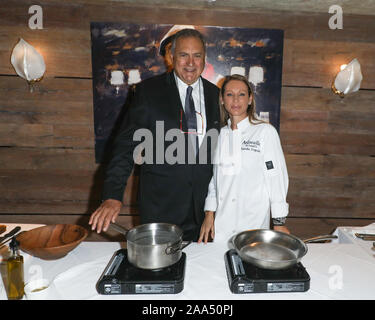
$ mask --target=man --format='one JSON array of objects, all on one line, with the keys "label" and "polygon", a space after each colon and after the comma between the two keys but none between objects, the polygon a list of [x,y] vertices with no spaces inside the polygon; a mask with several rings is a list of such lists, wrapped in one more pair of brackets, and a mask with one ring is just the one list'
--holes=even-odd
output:
[{"label": "man", "polygon": [[[115,142],[114,155],[107,169],[104,185],[103,204],[92,214],[89,223],[96,232],[106,231],[110,223],[115,221],[122,206],[122,200],[127,180],[132,170],[134,163],[133,151],[141,141],[135,141],[134,134],[138,129],[147,129],[152,132],[153,140],[153,163],[143,163],[140,169],[139,210],[141,223],[163,222],[175,224],[182,228],[185,240],[197,241],[199,236],[200,228],[204,218],[204,203],[212,173],[212,166],[209,154],[206,163],[199,163],[193,164],[188,161],[189,155],[185,157],[183,163],[169,164],[166,160],[160,161],[157,157],[160,152],[157,148],[165,150],[171,145],[172,141],[163,141],[164,146],[160,145],[160,131],[160,123],[162,123],[163,133],[173,129],[183,133],[184,140],[187,144],[194,141],[201,145],[206,142],[204,134],[212,129],[220,130],[218,98],[219,92],[217,87],[201,77],[205,64],[205,45],[202,35],[194,29],[183,29],[174,35],[171,51],[174,71],[145,80],[136,87],[134,100],[128,111],[121,131]],[[214,146],[208,143],[206,152],[210,154]],[[200,153],[195,147],[195,152]]]}]

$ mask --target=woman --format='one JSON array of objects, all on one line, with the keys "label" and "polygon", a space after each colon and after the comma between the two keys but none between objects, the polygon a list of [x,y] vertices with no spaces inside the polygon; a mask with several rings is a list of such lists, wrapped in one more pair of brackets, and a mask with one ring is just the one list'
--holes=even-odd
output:
[{"label": "woman", "polygon": [[250,85],[246,78],[240,75],[231,75],[224,79],[220,95],[221,119],[224,126],[221,130],[215,157],[214,173],[210,183],[205,203],[205,218],[202,225],[198,242],[207,242],[210,236],[215,241],[227,241],[234,235],[244,230],[251,229],[269,229],[271,215],[274,229],[280,231],[290,233],[284,225],[288,210],[288,204],[286,200],[288,185],[288,176],[285,161],[278,134],[273,126],[256,118],[254,96]]}]

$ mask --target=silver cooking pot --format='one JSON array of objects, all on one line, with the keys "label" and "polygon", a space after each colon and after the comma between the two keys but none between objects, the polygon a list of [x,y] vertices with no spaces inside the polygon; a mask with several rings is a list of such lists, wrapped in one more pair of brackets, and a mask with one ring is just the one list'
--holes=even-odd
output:
[{"label": "silver cooking pot", "polygon": [[138,268],[154,270],[167,267],[179,261],[182,255],[182,249],[191,243],[191,241],[182,241],[183,231],[179,227],[173,224],[163,223],[152,223],[140,225],[132,229],[128,230],[117,224],[113,223],[109,225],[117,231],[125,235],[126,235],[127,245],[127,254],[129,262]]},{"label": "silver cooking pot", "polygon": [[275,270],[286,269],[298,263],[307,252],[308,250],[306,243],[338,238],[334,235],[330,235],[318,236],[310,239],[302,240],[290,234],[267,229],[255,229],[241,232],[232,238],[232,242],[235,249],[238,254],[244,261],[264,269]]}]

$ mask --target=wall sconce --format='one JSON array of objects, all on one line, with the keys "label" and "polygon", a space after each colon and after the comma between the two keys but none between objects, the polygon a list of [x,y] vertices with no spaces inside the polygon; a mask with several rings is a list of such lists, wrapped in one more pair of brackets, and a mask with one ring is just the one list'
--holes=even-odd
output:
[{"label": "wall sconce", "polygon": [[341,66],[341,71],[337,74],[333,84],[332,85],[332,89],[335,94],[338,94],[342,99],[346,95],[350,93],[358,91],[360,87],[363,78],[361,72],[361,68],[359,63],[357,59],[353,59],[349,64]]},{"label": "wall sconce", "polygon": [[32,46],[25,41],[21,38],[14,48],[10,59],[13,66],[19,76],[24,79],[28,82],[30,88],[30,92],[34,91],[33,84],[41,80],[46,70],[46,66],[44,62],[43,56]]},{"label": "wall sconce", "polygon": [[36,49],[21,38],[17,44],[14,48],[11,57],[11,62],[17,74],[21,77],[25,79],[28,83],[30,87],[30,92],[33,92],[33,84],[41,80],[42,80],[44,74],[46,69],[44,60],[42,55],[36,51]]},{"label": "wall sconce", "polygon": [[117,70],[113,71],[111,71],[111,75],[110,84],[116,87],[116,95],[118,95],[119,94],[119,90],[122,85],[124,85],[124,75],[123,71]]}]

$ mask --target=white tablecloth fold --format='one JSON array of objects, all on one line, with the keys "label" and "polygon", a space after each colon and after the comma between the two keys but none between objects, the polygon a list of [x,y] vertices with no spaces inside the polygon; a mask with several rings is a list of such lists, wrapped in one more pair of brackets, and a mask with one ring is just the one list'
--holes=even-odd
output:
[{"label": "white tablecloth fold", "polygon": [[372,248],[374,241],[370,241],[361,239],[355,236],[356,233],[371,234],[375,234],[375,222],[366,226],[360,227],[338,227],[333,233],[338,236],[338,239],[334,242],[344,244],[354,244],[368,255],[373,259],[375,255],[375,251],[372,250]]}]

